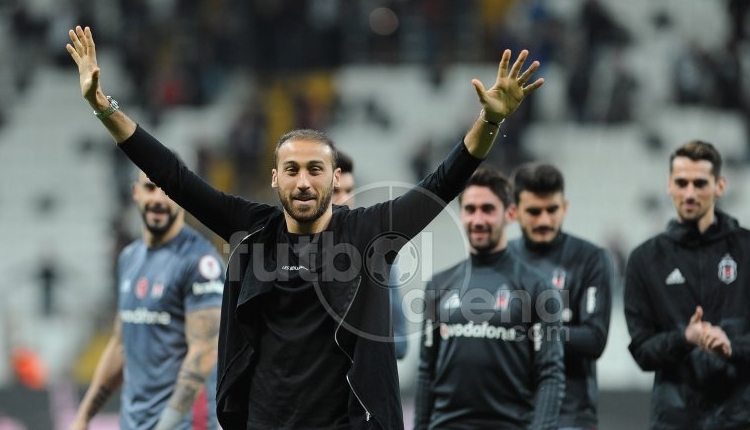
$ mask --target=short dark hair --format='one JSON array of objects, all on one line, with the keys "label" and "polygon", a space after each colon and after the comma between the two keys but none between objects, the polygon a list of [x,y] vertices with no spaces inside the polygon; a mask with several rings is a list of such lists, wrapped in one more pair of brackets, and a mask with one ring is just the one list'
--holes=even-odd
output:
[{"label": "short dark hair", "polygon": [[[496,168],[485,166],[480,166],[471,176],[464,190],[470,186],[479,186],[488,187],[502,202],[506,210],[511,204],[511,185],[509,179],[501,172]],[[463,192],[459,196],[459,205],[461,202]]]},{"label": "short dark hair", "polygon": [[341,169],[341,173],[353,173],[353,159],[349,156],[340,151],[337,151],[336,156],[335,164],[334,168],[338,167]]},{"label": "short dark hair", "polygon": [[670,173],[672,172],[674,159],[678,157],[686,157],[693,161],[699,161],[704,160],[710,162],[712,166],[711,172],[717,180],[721,176],[722,158],[715,146],[707,142],[699,140],[693,140],[684,144],[675,150],[670,156],[669,162],[670,164]]},{"label": "short dark hair", "polygon": [[564,178],[560,170],[551,164],[539,163],[526,163],[517,167],[512,174],[514,200],[518,203],[521,192],[526,191],[540,195],[549,195],[558,192],[564,192]]},{"label": "short dark hair", "polygon": [[332,162],[334,169],[337,158],[337,150],[331,138],[321,131],[312,129],[296,129],[286,133],[279,138],[274,151],[274,167],[278,167],[278,153],[281,146],[288,141],[299,140],[307,140],[320,142],[322,144],[327,146],[332,150],[333,156]]}]

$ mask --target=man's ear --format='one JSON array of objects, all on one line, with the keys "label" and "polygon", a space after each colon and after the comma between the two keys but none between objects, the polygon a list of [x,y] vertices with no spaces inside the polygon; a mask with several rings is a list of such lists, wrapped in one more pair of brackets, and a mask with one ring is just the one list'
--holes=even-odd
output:
[{"label": "man's ear", "polygon": [[338,189],[340,186],[341,168],[337,167],[334,171],[333,180],[333,189]]},{"label": "man's ear", "polygon": [[726,188],[727,181],[725,177],[723,176],[722,176],[718,178],[717,182],[717,186],[715,196],[717,198],[721,197],[724,193]]},{"label": "man's ear", "polygon": [[271,184],[272,188],[278,188],[277,172],[275,168],[273,170],[272,168],[272,173]]},{"label": "man's ear", "polygon": [[517,206],[515,203],[511,203],[506,211],[505,215],[506,223],[511,223],[517,220]]}]

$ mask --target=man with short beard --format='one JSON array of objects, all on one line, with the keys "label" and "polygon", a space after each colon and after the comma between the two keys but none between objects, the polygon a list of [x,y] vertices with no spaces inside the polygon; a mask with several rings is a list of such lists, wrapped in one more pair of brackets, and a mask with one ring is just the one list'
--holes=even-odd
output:
[{"label": "man with short beard", "polygon": [[611,301],[613,277],[613,265],[605,250],[587,241],[562,231],[562,225],[569,206],[564,194],[564,176],[554,165],[540,163],[528,163],[517,167],[512,175],[513,192],[517,208],[516,217],[523,237],[509,242],[509,249],[516,253],[526,262],[542,272],[556,289],[561,291],[564,303],[562,321],[567,331],[568,337],[564,343],[566,382],[566,392],[557,424],[559,430],[592,430],[598,426],[597,408],[598,398],[596,362],[603,352],[607,341],[611,310]]},{"label": "man with short beard", "polygon": [[152,428],[157,430],[202,428],[218,429],[215,411],[216,362],[222,291],[224,278],[224,266],[210,242],[184,223],[184,211],[140,171],[133,187],[133,198],[142,217],[142,236],[123,249],[117,263],[118,309],[112,336],[100,358],[91,384],[80,405],[70,430],[84,430],[112,394],[122,387],[120,402],[120,429]]},{"label": "man with short beard", "polygon": [[750,231],[740,227],[737,220],[716,208],[716,202],[725,193],[726,179],[721,175],[722,157],[712,144],[697,140],[685,143],[671,154],[667,189],[676,211],[676,219],[670,221],[665,231],[651,238],[632,251],[626,268],[624,302],[626,319],[631,339],[629,349],[637,364],[645,371],[655,371],[651,401],[650,430],[737,430],[750,428],[750,315]]},{"label": "man with short beard", "polygon": [[364,208],[349,209],[331,204],[332,189],[339,184],[340,171],[335,164],[336,148],[329,137],[317,130],[295,130],[282,135],[276,145],[270,185],[277,191],[283,209],[219,192],[183,165],[174,154],[119,109],[119,105],[102,91],[93,38],[89,27],[69,30],[71,44],[65,46],[78,67],[81,93],[123,152],[175,201],[232,246],[222,304],[218,360],[217,413],[223,429],[267,430],[276,429],[335,430],[403,429],[403,421],[396,362],[389,323],[390,289],[381,285],[370,269],[382,266],[383,258],[372,251],[393,235],[410,239],[424,229],[461,190],[465,182],[489,151],[498,135],[501,121],[514,112],[523,99],[543,84],[543,79],[529,81],[540,64],[535,61],[522,72],[528,52],[523,50],[511,66],[511,51],[503,52],[495,83],[488,89],[477,79],[471,81],[482,109],[468,132],[433,173],[403,195],[389,201]]},{"label": "man with short beard", "polygon": [[507,248],[506,226],[513,222],[516,209],[512,202],[510,182],[498,170],[480,167],[472,176],[466,188],[459,197],[459,216],[468,237],[470,248],[469,258],[435,275],[425,288],[425,312],[415,408],[415,430],[554,430],[564,392],[563,337],[560,322],[561,300],[559,292],[532,267],[523,262]]}]

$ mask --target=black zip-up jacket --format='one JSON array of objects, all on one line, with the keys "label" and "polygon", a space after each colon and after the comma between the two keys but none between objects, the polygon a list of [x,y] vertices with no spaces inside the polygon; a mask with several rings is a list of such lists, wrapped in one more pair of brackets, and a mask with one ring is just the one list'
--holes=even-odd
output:
[{"label": "black zip-up jacket", "polygon": [[[127,156],[176,202],[234,247],[228,263],[222,308],[218,356],[217,414],[223,429],[246,429],[249,387],[252,382],[259,329],[263,323],[254,309],[259,305],[258,297],[270,291],[273,282],[266,275],[276,270],[277,235],[287,229],[281,208],[225,194],[215,189],[189,170],[164,146],[138,126],[134,135],[119,145]],[[346,375],[341,375],[342,384],[348,384],[351,391],[348,410],[352,429],[403,429],[403,421],[390,319],[389,288],[380,286],[370,275],[364,261],[352,275],[326,278],[325,272],[317,284],[323,303],[337,322],[334,338],[337,344],[351,359],[351,367]],[[334,257],[343,248],[353,260],[358,256],[367,256],[368,246],[383,233],[395,232],[412,239],[461,191],[481,160],[471,156],[462,141],[448,155],[441,165],[419,184],[398,198],[366,208],[351,210],[337,206],[326,231],[332,239],[330,250]]]},{"label": "black zip-up jacket", "polygon": [[[654,430],[729,430],[750,428],[750,231],[740,227],[736,220],[721,212],[716,212],[716,222],[701,235],[694,224],[681,224],[673,220],[664,232],[645,242],[632,252],[626,269],[625,300],[625,314],[631,338],[629,350],[642,370],[655,371],[651,409],[650,428]],[[728,359],[703,351],[687,342],[683,332],[699,304],[704,310],[703,320],[723,328],[731,342],[732,354]]]},{"label": "black zip-up jacket", "polygon": [[566,391],[557,425],[561,427],[595,428],[598,423],[597,415],[598,391],[596,361],[602,354],[606,346],[611,313],[612,287],[614,274],[611,259],[605,250],[580,238],[561,232],[551,243],[541,245],[532,243],[522,237],[510,242],[508,248],[516,253],[526,262],[546,275],[555,288],[560,289],[566,306],[563,316],[563,324],[568,329],[569,337],[564,343],[566,382]]}]

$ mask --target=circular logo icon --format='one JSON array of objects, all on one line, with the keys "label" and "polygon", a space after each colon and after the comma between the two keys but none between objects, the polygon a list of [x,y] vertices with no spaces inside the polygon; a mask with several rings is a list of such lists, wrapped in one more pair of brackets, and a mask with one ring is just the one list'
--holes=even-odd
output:
[{"label": "circular logo icon", "polygon": [[410,281],[419,271],[420,254],[418,248],[404,234],[389,232],[378,236],[370,242],[365,251],[364,266],[369,277],[380,285],[392,287],[399,287]]}]

